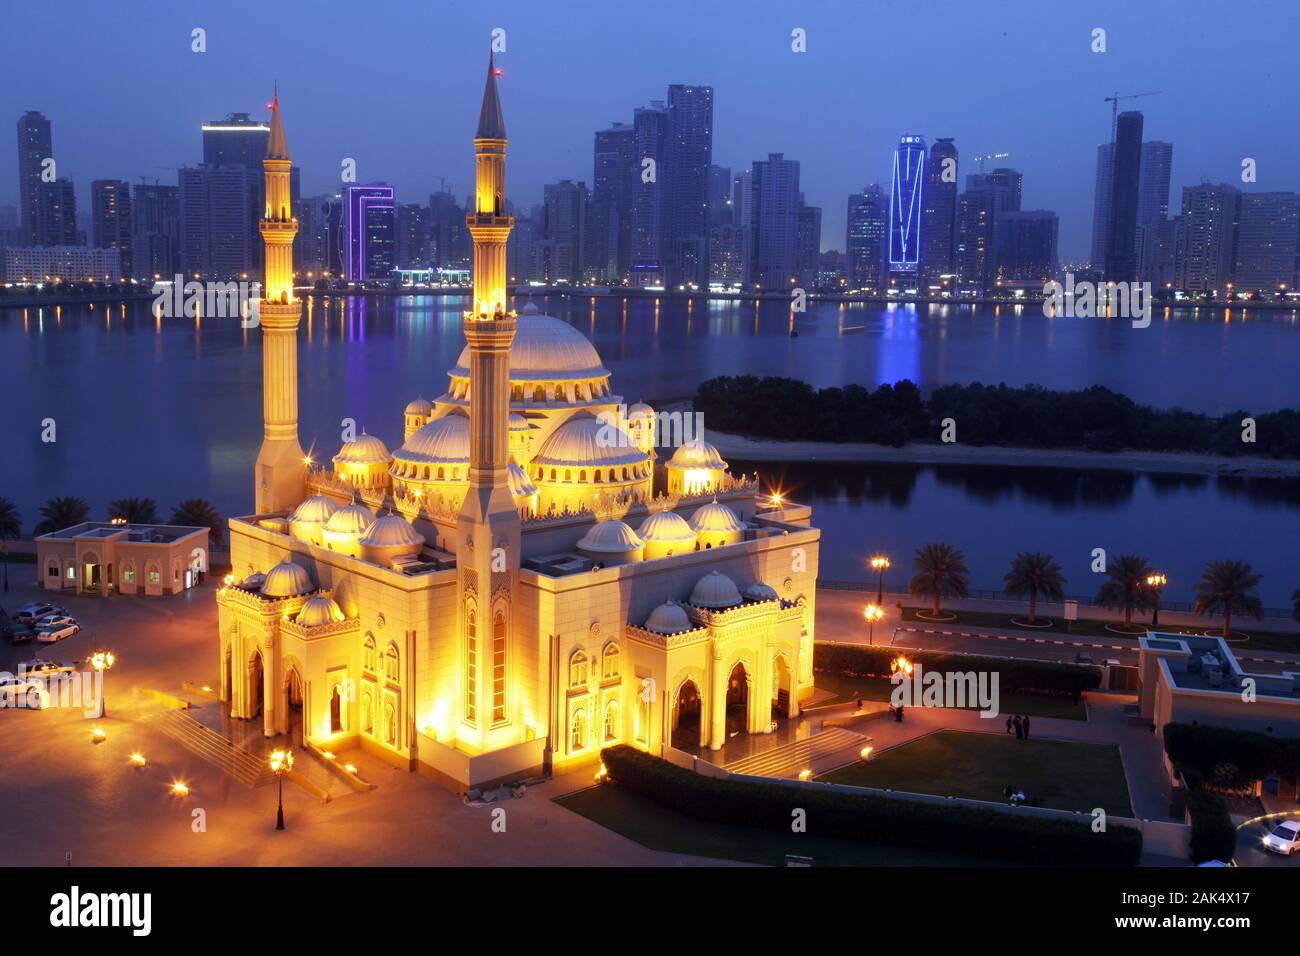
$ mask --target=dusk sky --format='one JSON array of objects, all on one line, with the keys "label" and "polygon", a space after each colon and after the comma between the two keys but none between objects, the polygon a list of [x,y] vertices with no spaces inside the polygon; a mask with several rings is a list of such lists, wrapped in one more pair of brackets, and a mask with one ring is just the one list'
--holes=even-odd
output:
[{"label": "dusk sky", "polygon": [[[1204,179],[1237,183],[1244,156],[1258,163],[1256,190],[1300,190],[1299,137],[1291,102],[1300,72],[1292,47],[1297,19],[1294,0],[1268,0],[1233,7],[1205,2],[1006,2],[997,6],[942,0],[796,3],[764,0],[725,5],[699,0],[531,2],[204,2],[151,2],[66,2],[6,4],[0,37],[6,146],[0,149],[0,202],[17,202],[13,124],[26,109],[41,110],[51,120],[59,174],[74,179],[83,216],[92,179],[153,177],[174,184],[176,168],[201,160],[199,124],[240,110],[264,117],[274,82],[279,81],[288,139],[307,196],[334,188],[344,156],[357,159],[359,181],[393,181],[401,201],[426,202],[442,175],[461,198],[472,182],[471,146],[491,29],[506,29],[502,95],[510,139],[509,195],[523,209],[540,201],[543,184],[566,178],[591,182],[592,133],[665,93],[670,82],[709,84],[715,88],[714,162],[738,170],[774,151],[799,160],[806,200],[824,209],[822,248],[843,248],[846,194],[874,179],[887,183],[893,146],[903,133],[955,137],[963,176],[976,170],[973,155],[1003,151],[1024,175],[1024,209],[1051,208],[1061,214],[1061,259],[1086,256],[1091,225],[1096,145],[1109,137],[1109,93],[1163,91],[1134,103],[1146,116],[1145,138],[1173,141],[1173,207],[1183,186]],[[207,29],[207,53],[191,53],[191,29]],[[1090,52],[1090,32],[1107,29],[1107,53]],[[807,30],[807,53],[791,52],[791,29]]]}]

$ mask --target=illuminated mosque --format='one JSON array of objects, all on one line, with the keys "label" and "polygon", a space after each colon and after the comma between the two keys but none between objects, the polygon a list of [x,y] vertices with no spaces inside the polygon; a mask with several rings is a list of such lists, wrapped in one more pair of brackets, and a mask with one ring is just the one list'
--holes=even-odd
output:
[{"label": "illuminated mosque", "polygon": [[298,439],[296,339],[302,306],[293,289],[292,242],[298,227],[289,203],[290,160],[277,95],[265,158],[265,282],[260,311],[263,345],[264,438],[255,468],[255,514],[229,520],[232,572],[218,592],[222,696],[233,718],[261,719],[264,733],[330,754],[354,747],[462,791],[594,761],[603,746],[623,742],[662,755],[670,747],[719,749],[730,735],[773,732],[810,695],[819,535],[807,507],[759,495],[757,478],[731,475],[715,448],[701,440],[687,441],[656,467],[656,413],[644,403],[625,408],[592,344],[575,328],[528,305],[519,315],[506,306],[506,242],[515,220],[505,213],[505,126],[491,61],[476,134],[476,200],[466,222],[474,243],[473,304],[462,320],[467,344],[440,398],[412,401],[404,410],[403,444],[392,453],[381,439],[365,432],[346,442],[326,467],[313,467]]}]

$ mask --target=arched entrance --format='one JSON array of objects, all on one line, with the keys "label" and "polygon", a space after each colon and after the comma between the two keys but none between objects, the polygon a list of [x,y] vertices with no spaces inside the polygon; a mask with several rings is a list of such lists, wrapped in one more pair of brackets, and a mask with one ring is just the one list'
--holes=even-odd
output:
[{"label": "arched entrance", "polygon": [[250,672],[248,685],[252,699],[247,704],[246,709],[250,718],[254,718],[261,715],[263,709],[264,691],[264,671],[261,651],[254,653],[249,665]]},{"label": "arched entrance", "polygon": [[286,678],[285,689],[285,698],[287,721],[287,731],[292,745],[300,746],[304,745],[303,724],[303,690],[302,683],[297,670],[291,667]]},{"label": "arched entrance", "polygon": [[770,713],[770,719],[776,721],[784,720],[790,714],[790,703],[792,688],[791,671],[784,655],[779,654],[774,657],[772,665],[772,695]]},{"label": "arched entrance", "polygon": [[674,702],[671,727],[672,735],[672,745],[677,748],[689,750],[700,746],[702,701],[698,687],[694,681],[687,679],[679,688]]},{"label": "arched entrance", "polygon": [[728,739],[736,733],[746,732],[748,728],[749,675],[743,663],[737,661],[728,678],[726,694],[726,735]]},{"label": "arched entrance", "polygon": [[339,684],[335,684],[331,692],[330,709],[330,730],[331,734],[337,734],[343,732],[342,715],[342,697]]}]

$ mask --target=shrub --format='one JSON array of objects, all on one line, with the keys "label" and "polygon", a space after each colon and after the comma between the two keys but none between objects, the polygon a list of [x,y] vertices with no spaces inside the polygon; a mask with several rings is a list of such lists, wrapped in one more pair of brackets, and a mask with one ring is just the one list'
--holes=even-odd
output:
[{"label": "shrub", "polygon": [[[1300,777],[1300,738],[1277,738],[1261,732],[1240,730],[1210,725],[1171,722],[1163,728],[1164,747],[1171,761],[1181,766],[1193,768],[1202,779],[1210,781],[1213,785],[1236,786],[1276,773],[1289,777]],[[1221,783],[1225,773],[1219,768],[1231,766],[1236,771],[1227,783]]]},{"label": "shrub", "polygon": [[601,751],[610,780],[685,815],[717,823],[788,831],[795,808],[805,810],[811,834],[957,852],[1014,863],[1083,866],[1136,866],[1142,850],[1142,835],[1135,829],[1115,825],[1098,834],[1086,823],[958,805],[932,804],[871,794],[851,794],[829,789],[800,789],[781,784],[711,778],[678,767],[624,744]]},{"label": "shrub", "polygon": [[1191,819],[1191,852],[1193,861],[1198,863],[1213,860],[1228,862],[1232,860],[1237,846],[1237,831],[1231,820],[1226,803],[1222,797],[1216,794],[1201,790],[1190,793],[1187,798],[1187,811]]},{"label": "shrub", "polygon": [[[983,671],[999,673],[999,691],[1008,693],[1043,694],[1078,697],[1084,691],[1100,687],[1101,671],[1093,666],[1046,661],[1019,660],[935,651],[915,651],[908,654],[913,663],[919,662],[925,670],[944,671]],[[816,643],[814,649],[814,670],[853,677],[890,676],[890,663],[898,654],[897,649],[886,647],[866,647]]]}]

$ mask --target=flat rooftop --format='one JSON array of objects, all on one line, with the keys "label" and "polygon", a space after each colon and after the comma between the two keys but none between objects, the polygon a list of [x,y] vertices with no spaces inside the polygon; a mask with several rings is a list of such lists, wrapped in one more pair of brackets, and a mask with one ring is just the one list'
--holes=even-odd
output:
[{"label": "flat rooftop", "polygon": [[121,535],[127,542],[146,543],[169,543],[198,532],[209,533],[210,529],[204,527],[157,524],[129,524],[106,522],[84,522],[64,529],[39,536],[44,539],[69,540],[81,538],[107,539]]}]

